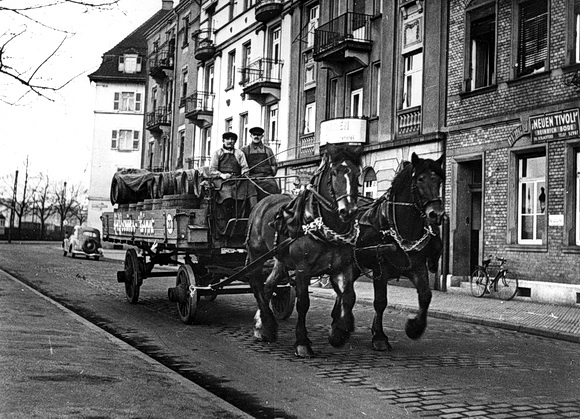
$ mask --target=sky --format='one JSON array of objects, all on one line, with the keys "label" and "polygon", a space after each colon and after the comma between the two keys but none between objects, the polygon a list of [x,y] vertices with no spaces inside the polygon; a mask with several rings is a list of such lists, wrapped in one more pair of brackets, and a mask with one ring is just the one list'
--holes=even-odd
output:
[{"label": "sky", "polygon": [[[0,46],[4,45],[3,62],[29,75],[55,51],[60,43],[65,40],[58,52],[46,62],[36,74],[40,82],[52,86],[60,86],[70,81],[67,85],[57,92],[48,92],[51,101],[31,93],[22,96],[26,90],[19,84],[0,73],[0,178],[4,179],[17,171],[24,173],[27,157],[29,164],[29,174],[34,175],[41,173],[49,176],[51,181],[89,186],[90,165],[93,130],[93,113],[95,98],[95,88],[87,76],[99,67],[102,55],[122,40],[161,8],[162,0],[120,0],[118,4],[106,10],[89,9],[85,7],[63,4],[27,13],[33,19],[26,19],[6,11],[0,11]],[[26,5],[55,3],[55,0],[2,0],[2,7],[22,7]],[[5,46],[12,33],[21,33]],[[178,0],[174,0],[174,6],[178,4]]]}]

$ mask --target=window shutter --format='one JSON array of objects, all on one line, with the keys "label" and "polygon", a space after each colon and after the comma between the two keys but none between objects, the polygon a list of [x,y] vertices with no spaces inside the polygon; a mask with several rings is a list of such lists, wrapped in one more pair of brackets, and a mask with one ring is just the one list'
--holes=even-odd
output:
[{"label": "window shutter", "polygon": [[119,92],[115,92],[114,95],[114,110],[119,110],[119,100],[120,96]]},{"label": "window shutter", "polygon": [[548,17],[546,0],[533,0],[521,4],[520,13],[520,17],[518,63],[518,75],[526,75],[534,72],[547,66],[547,55],[548,39],[547,35],[548,23],[547,17]]},{"label": "window shutter", "polygon": [[117,149],[117,140],[118,134],[117,130],[113,130],[112,132],[111,147],[113,149]]},{"label": "window shutter", "polygon": [[133,148],[134,150],[138,150],[139,148],[139,140],[140,132],[138,131],[134,131],[133,134]]},{"label": "window shutter", "polygon": [[141,109],[141,93],[136,93],[136,98],[135,109],[136,111],[140,111]]}]

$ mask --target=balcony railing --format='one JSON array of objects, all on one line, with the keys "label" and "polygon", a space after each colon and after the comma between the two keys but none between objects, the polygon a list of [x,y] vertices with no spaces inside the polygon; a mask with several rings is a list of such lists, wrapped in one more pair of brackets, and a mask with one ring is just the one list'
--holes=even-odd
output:
[{"label": "balcony railing", "polygon": [[154,111],[147,113],[147,123],[146,125],[148,129],[153,129],[162,125],[170,125],[171,121],[171,111],[170,107],[159,107]]},{"label": "balcony railing", "polygon": [[411,133],[419,131],[421,126],[421,106],[415,107],[399,111],[397,117],[398,115],[398,134],[404,134]]},{"label": "balcony railing", "polygon": [[314,156],[319,152],[319,144],[315,140],[315,133],[310,133],[305,135],[304,135],[299,138],[299,144],[297,150],[298,158]]},{"label": "balcony railing", "polygon": [[370,42],[370,15],[348,12],[315,29],[314,37],[314,55],[318,54],[338,45],[343,42],[349,41]]},{"label": "balcony railing", "polygon": [[197,91],[185,99],[185,113],[187,114],[199,112],[213,112],[215,94],[201,91]]},{"label": "balcony railing", "polygon": [[258,0],[256,4],[255,11],[255,17],[257,21],[262,22],[267,22],[276,17],[280,16],[283,8],[283,4],[282,0]]},{"label": "balcony railing", "polygon": [[157,51],[150,55],[149,60],[149,67],[150,71],[157,69],[172,69],[174,64],[174,54],[168,47]]},{"label": "balcony railing", "polygon": [[216,46],[215,46],[213,29],[210,28],[206,29],[201,29],[193,33],[192,36],[194,40],[194,55],[197,60],[204,61],[210,59],[215,55],[216,51]]},{"label": "balcony railing", "polygon": [[243,87],[247,87],[257,83],[280,83],[281,81],[282,67],[283,63],[281,60],[265,58],[261,58],[251,63],[247,67],[243,67],[240,71],[242,75],[240,83]]}]

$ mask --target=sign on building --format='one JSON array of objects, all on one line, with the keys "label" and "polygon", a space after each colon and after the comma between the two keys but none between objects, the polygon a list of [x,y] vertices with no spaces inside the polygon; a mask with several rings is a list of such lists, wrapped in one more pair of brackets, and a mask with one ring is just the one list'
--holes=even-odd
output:
[{"label": "sign on building", "polygon": [[537,143],[555,140],[559,140],[579,137],[580,131],[579,115],[580,113],[578,108],[555,112],[538,116],[531,116],[529,120],[530,133],[533,143]]},{"label": "sign on building", "polygon": [[367,119],[349,118],[339,118],[321,122],[320,146],[329,143],[366,143]]}]

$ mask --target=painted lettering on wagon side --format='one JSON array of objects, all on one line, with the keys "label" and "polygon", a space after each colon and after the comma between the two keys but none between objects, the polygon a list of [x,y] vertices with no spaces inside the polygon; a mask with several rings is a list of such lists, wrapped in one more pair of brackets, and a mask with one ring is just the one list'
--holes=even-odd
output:
[{"label": "painted lettering on wagon side", "polygon": [[147,217],[147,215],[141,211],[135,220],[128,214],[124,219],[122,214],[115,214],[113,228],[116,235],[127,234],[133,234],[138,231],[140,234],[147,235],[153,235],[155,231],[154,229],[155,221],[152,217]]}]

